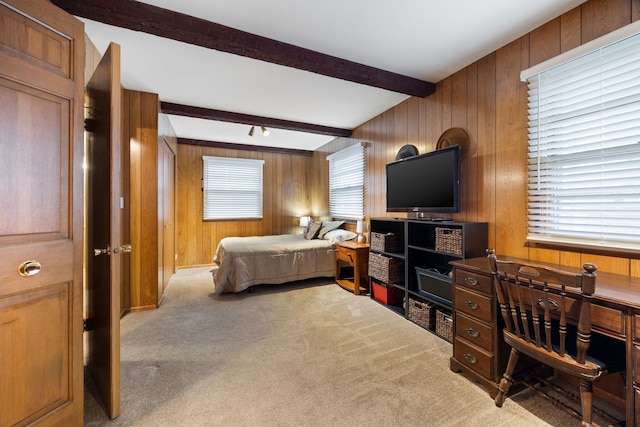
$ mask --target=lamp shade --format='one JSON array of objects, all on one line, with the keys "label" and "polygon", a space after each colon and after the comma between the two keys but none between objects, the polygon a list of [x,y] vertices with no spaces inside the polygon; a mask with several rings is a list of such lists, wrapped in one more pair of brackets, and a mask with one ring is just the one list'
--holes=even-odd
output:
[{"label": "lamp shade", "polygon": [[307,227],[309,223],[310,217],[308,216],[301,216],[300,219],[299,226],[302,227]]},{"label": "lamp shade", "polygon": [[356,232],[359,233],[363,233],[364,231],[364,225],[365,227],[364,221],[360,220],[358,220],[356,226]]}]

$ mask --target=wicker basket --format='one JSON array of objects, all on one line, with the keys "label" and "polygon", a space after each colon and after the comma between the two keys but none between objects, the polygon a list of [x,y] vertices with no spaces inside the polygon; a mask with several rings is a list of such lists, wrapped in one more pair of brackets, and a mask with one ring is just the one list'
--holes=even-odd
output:
[{"label": "wicker basket", "polygon": [[453,338],[453,321],[451,313],[447,310],[440,309],[436,311],[436,334],[445,339],[449,342],[452,342]]},{"label": "wicker basket", "polygon": [[462,255],[462,230],[459,229],[436,227],[435,230],[436,235],[435,238],[435,247],[436,251],[444,252],[458,255]]},{"label": "wicker basket", "polygon": [[404,266],[403,261],[395,258],[383,256],[383,255],[371,252],[369,255],[368,270],[368,275],[384,283],[398,283],[404,281]]},{"label": "wicker basket", "polygon": [[435,317],[435,308],[434,304],[423,302],[410,298],[407,309],[408,317],[410,320],[426,329],[433,329]]},{"label": "wicker basket", "polygon": [[384,234],[375,232],[370,232],[370,248],[374,250],[386,252],[402,252],[403,246],[402,235],[393,233],[388,233]]}]

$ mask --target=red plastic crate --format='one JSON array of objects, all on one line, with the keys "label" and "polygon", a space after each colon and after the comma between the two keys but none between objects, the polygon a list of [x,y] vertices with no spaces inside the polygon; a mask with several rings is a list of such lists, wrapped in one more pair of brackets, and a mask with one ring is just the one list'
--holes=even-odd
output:
[{"label": "red plastic crate", "polygon": [[374,299],[377,301],[387,305],[398,305],[402,303],[404,296],[404,292],[400,289],[396,287],[391,286],[387,287],[377,282],[372,280],[372,291]]}]

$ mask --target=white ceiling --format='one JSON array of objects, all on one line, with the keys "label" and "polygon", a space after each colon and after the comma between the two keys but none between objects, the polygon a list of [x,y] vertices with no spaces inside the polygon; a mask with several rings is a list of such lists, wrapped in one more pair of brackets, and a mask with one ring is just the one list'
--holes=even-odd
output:
[{"label": "white ceiling", "polygon": [[[435,83],[578,5],[586,0],[546,0],[524,1],[502,0],[397,0],[326,0],[322,1],[294,0],[144,0],[145,3],[191,15],[230,27],[359,63]],[[352,129],[408,98],[406,95],[204,48],[83,19],[86,33],[102,54],[111,41],[121,45],[122,85],[128,89],[157,93],[161,101],[332,127]],[[330,136],[271,129],[268,138],[255,131],[253,138],[248,135],[250,126],[169,115],[169,119],[178,137],[222,142],[313,150],[335,138]]]}]

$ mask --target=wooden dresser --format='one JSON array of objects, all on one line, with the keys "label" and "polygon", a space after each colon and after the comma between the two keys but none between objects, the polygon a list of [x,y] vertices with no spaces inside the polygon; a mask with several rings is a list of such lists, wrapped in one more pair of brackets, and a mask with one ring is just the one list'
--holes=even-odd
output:
[{"label": "wooden dresser", "polygon": [[483,259],[486,263],[486,269],[480,268],[474,264],[468,265],[458,262],[452,262],[453,270],[453,301],[454,327],[453,356],[450,361],[450,369],[456,372],[463,371],[487,390],[492,398],[496,396],[499,382],[505,367],[508,356],[508,351],[505,355],[506,346],[502,345],[501,320],[494,294],[491,273],[485,270],[489,268],[488,259]]},{"label": "wooden dresser", "polygon": [[[498,393],[498,384],[505,369],[510,349],[502,338],[503,321],[494,294],[490,266],[486,256],[450,262],[453,269],[453,310],[454,323],[453,354],[450,360],[450,370],[463,373],[487,390],[492,398]],[[627,351],[626,360],[626,375],[606,377],[597,382],[594,388],[596,394],[613,404],[625,409],[627,425],[638,425],[640,410],[640,278],[603,272],[599,272],[592,307],[592,320],[594,330],[625,342]],[[579,272],[581,268],[542,263],[538,264]],[[500,256],[500,259],[517,259]]]}]

